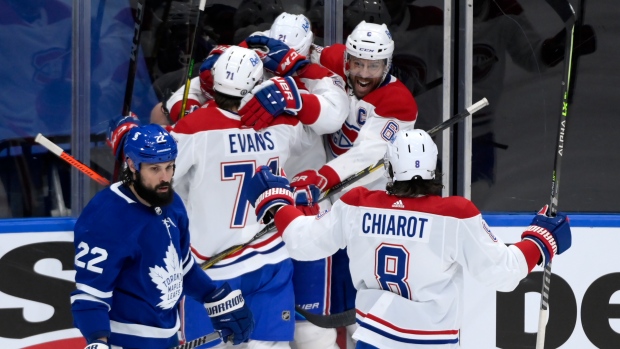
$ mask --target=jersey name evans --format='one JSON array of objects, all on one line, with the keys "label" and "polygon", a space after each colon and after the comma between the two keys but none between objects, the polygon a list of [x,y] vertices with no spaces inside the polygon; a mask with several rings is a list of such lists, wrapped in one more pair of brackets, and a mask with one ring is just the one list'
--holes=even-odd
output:
[{"label": "jersey name evans", "polygon": [[252,130],[236,130],[239,132],[231,133],[224,133],[224,143],[229,145],[226,148],[226,155],[241,155],[249,153],[267,152],[270,153],[276,151],[276,138],[270,131],[260,132],[256,132]]},{"label": "jersey name evans", "polygon": [[428,242],[432,226],[432,217],[423,215],[417,213],[397,210],[375,209],[362,209],[360,218],[361,220],[361,231],[359,235],[370,237],[386,237],[402,239],[410,241],[414,240],[417,242]]}]

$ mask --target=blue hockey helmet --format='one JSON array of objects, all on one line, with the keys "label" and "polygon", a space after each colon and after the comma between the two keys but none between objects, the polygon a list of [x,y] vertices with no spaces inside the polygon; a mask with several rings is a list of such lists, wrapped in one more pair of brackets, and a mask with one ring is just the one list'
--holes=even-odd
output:
[{"label": "blue hockey helmet", "polygon": [[154,124],[150,124],[132,128],[128,133],[124,148],[125,156],[134,162],[136,170],[140,170],[140,165],[142,162],[147,163],[158,163],[171,161],[175,160],[178,152],[176,141],[162,126]]}]

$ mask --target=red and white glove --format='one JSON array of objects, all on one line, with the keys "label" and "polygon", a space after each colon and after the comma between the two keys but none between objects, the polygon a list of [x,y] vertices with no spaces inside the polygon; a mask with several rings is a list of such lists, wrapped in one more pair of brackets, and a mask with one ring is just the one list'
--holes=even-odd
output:
[{"label": "red and white glove", "polygon": [[239,113],[241,116],[241,123],[246,126],[252,127],[256,130],[260,130],[273,123],[274,119],[284,112],[288,114],[295,115],[302,108],[303,102],[299,91],[294,81],[291,77],[274,77],[257,86],[243,98],[240,104]]},{"label": "red and white glove", "polygon": [[245,41],[248,47],[267,47],[268,51],[262,56],[260,55],[265,68],[266,69],[279,76],[288,76],[296,72],[296,71],[310,62],[305,56],[301,55],[295,50],[291,48],[283,42],[269,37],[258,35],[248,37]]},{"label": "red and white glove", "polygon": [[559,212],[553,217],[547,217],[549,206],[545,205],[537,214],[533,219],[529,227],[523,232],[521,236],[523,240],[529,240],[535,243],[540,251],[541,257],[538,264],[543,267],[547,265],[552,260],[556,254],[560,254],[569,249],[572,243],[572,236],[570,228],[569,219],[566,214]]},{"label": "red and white glove", "polygon": [[130,129],[136,127],[140,126],[141,122],[134,113],[130,112],[128,116],[119,116],[113,119],[109,122],[106,140],[107,145],[112,149],[114,156],[122,162],[122,151],[124,144],[125,137]]},{"label": "red and white glove", "polygon": [[[172,122],[174,125],[179,119],[180,114],[181,116],[181,111],[183,102],[184,101],[180,100],[173,105],[170,110],[169,115]],[[192,112],[202,107],[199,101],[191,98],[188,98],[186,102],[185,109],[183,116],[186,116]]]},{"label": "red and white glove", "polygon": [[218,45],[212,49],[206,59],[204,60],[199,69],[199,74],[200,86],[203,93],[207,99],[213,99],[214,92],[213,87],[213,77],[211,73],[212,68],[219,57],[230,45]]},{"label": "red and white glove", "polygon": [[320,197],[320,193],[324,190],[328,182],[326,178],[317,171],[312,169],[303,171],[292,178],[290,185],[294,191],[293,195],[297,208],[301,210],[306,215],[316,215],[319,211],[319,206],[318,201]]}]

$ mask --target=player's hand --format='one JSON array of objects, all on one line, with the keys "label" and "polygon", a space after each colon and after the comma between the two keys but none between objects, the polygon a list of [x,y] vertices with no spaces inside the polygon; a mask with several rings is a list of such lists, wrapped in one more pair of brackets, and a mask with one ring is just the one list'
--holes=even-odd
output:
[{"label": "player's hand", "polygon": [[317,215],[319,211],[318,199],[319,200],[321,193],[325,188],[327,184],[327,179],[316,170],[306,170],[294,176],[290,184],[294,191],[294,197],[296,206],[306,215]]},{"label": "player's hand", "polygon": [[258,35],[247,37],[245,42],[250,48],[258,46],[266,46],[268,51],[262,58],[265,69],[266,69],[279,76],[288,76],[296,72],[296,71],[310,62],[305,56],[301,55],[296,51],[284,43],[278,40],[264,36]]},{"label": "player's hand", "polygon": [[234,290],[233,292],[227,282],[207,296],[204,301],[204,305],[212,322],[214,328],[222,333],[222,338],[224,342],[231,340],[234,345],[247,341],[254,328],[254,321],[253,316],[249,308],[245,303],[240,290]]},{"label": "player's hand", "polygon": [[260,166],[256,171],[255,175],[252,177],[246,198],[252,205],[255,209],[257,221],[267,223],[273,218],[274,213],[272,209],[276,210],[282,206],[287,205],[293,205],[294,201],[288,180],[283,176],[273,174],[268,166]]},{"label": "player's hand", "polygon": [[99,340],[95,340],[86,346],[84,349],[110,349],[110,346],[106,342]]},{"label": "player's hand", "polygon": [[243,98],[240,104],[239,113],[241,116],[241,123],[246,126],[252,127],[256,130],[263,129],[272,123],[276,117],[283,113],[294,115],[302,108],[303,103],[298,89],[294,81],[291,77],[274,77],[264,82],[257,86]]},{"label": "player's hand", "polygon": [[[173,104],[173,105],[170,109],[169,115],[172,125],[179,121],[179,118],[181,114],[181,110],[183,106],[183,102],[184,101],[180,100]],[[183,115],[184,117],[196,110],[200,108],[201,104],[198,100],[192,98],[188,98],[186,102],[185,109]]]},{"label": "player's hand", "polygon": [[569,222],[569,218],[564,213],[558,212],[555,217],[548,217],[547,214],[549,208],[546,204],[532,220],[531,224],[522,235],[522,239],[526,239],[535,242],[538,246],[541,252],[541,259],[538,264],[545,267],[553,258],[556,254],[560,254],[571,247],[572,237]]},{"label": "player's hand", "polygon": [[208,100],[212,100],[214,95],[213,84],[214,86],[213,77],[210,71],[219,57],[230,45],[218,45],[213,48],[205,60],[204,60],[199,69],[199,78],[201,90],[205,96]]},{"label": "player's hand", "polygon": [[106,143],[111,148],[116,159],[120,161],[124,161],[122,154],[122,150],[124,146],[126,136],[129,130],[132,128],[140,126],[141,122],[135,114],[130,112],[130,115],[126,116],[119,116],[109,121],[107,136],[106,137]]}]

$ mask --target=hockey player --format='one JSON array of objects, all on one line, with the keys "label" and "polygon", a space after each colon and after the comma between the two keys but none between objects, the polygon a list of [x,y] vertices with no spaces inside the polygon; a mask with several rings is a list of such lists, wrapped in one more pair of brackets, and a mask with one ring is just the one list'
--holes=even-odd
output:
[{"label": "hockey player", "polygon": [[[283,113],[268,127],[260,131],[244,127],[237,112],[242,99],[257,85],[260,90],[273,87],[273,95],[280,93],[284,98],[270,98],[265,96],[263,102],[281,110],[299,110],[302,98],[293,78],[276,77],[267,80],[268,84],[260,84],[263,77],[263,63],[254,50],[231,45],[222,53],[212,69],[214,100],[183,118],[175,126],[171,134],[178,140],[179,148],[175,178],[179,194],[187,205],[192,233],[192,250],[200,263],[233,245],[245,243],[264,227],[257,220],[247,201],[247,184],[258,166],[267,165],[275,170],[285,164],[291,156],[303,153],[313,140],[298,117]],[[205,271],[213,279],[241,289],[256,320],[256,327],[250,338],[250,348],[289,348],[289,342],[293,340],[295,322],[292,277],[292,262],[279,235],[270,234]]]},{"label": "hockey player", "polygon": [[176,306],[182,294],[187,294],[205,305],[211,317],[213,326],[222,333],[224,340],[232,339],[232,343],[238,344],[247,340],[254,326],[253,318],[238,288],[231,292],[231,287],[224,283],[219,287],[202,271],[191,255],[188,217],[181,199],[173,190],[172,182],[177,154],[176,141],[160,125],[149,125],[131,128],[125,143],[126,164],[122,180],[99,192],[87,205],[75,224],[75,248],[76,290],[72,292],[71,300],[74,323],[89,343],[88,348],[108,349],[109,345],[126,348],[163,349],[178,345],[179,315]]},{"label": "hockey player", "polygon": [[[350,103],[349,115],[339,131],[328,137],[328,157],[330,161],[319,169],[309,169],[301,172],[294,176],[290,185],[295,189],[297,201],[302,197],[308,199],[308,205],[313,206],[311,192],[325,191],[346,178],[377,162],[384,155],[385,143],[400,129],[413,128],[417,115],[417,105],[412,95],[401,82],[389,74],[394,44],[387,26],[361,21],[347,38],[346,45],[338,44],[323,48],[318,47],[312,54],[312,62],[318,62],[346,79]],[[348,271],[348,260],[346,251],[340,250],[332,257],[332,301],[331,310],[336,313],[351,309],[354,305],[355,292]],[[372,189],[384,188],[386,181],[380,174],[372,174],[355,184]]]},{"label": "hockey player", "polygon": [[[436,173],[437,147],[427,133],[421,130],[401,130],[387,147],[385,162],[390,181],[384,190],[371,191],[360,186],[343,195],[330,211],[316,217],[306,217],[293,206],[292,192],[287,201],[281,193],[290,189],[286,178],[275,176],[261,167],[251,181],[248,198],[258,210],[268,207],[275,213],[275,223],[292,257],[303,261],[327,256],[346,246],[351,261],[350,269],[357,292],[356,310],[359,327],[353,337],[358,340],[356,348],[390,349],[395,348],[458,348],[463,306],[463,271],[467,270],[477,280],[498,291],[512,291],[537,263],[543,267],[557,254],[565,252],[571,245],[571,233],[568,217],[561,212],[554,217],[546,217],[547,205],[537,214],[522,235],[522,240],[508,247],[492,233],[473,203],[462,197],[441,197],[435,194],[441,190],[440,175]],[[272,199],[271,193],[280,193]]]},{"label": "hockey player", "polygon": [[[307,124],[313,139],[312,144],[301,156],[288,160],[284,167],[287,173],[297,173],[308,168],[318,169],[327,162],[322,134],[331,133],[339,130],[348,113],[348,98],[344,90],[344,79],[318,64],[302,61],[302,65],[293,71],[277,72],[278,61],[268,57],[275,64],[271,65],[271,70],[282,75],[290,74],[295,80],[298,86],[305,88],[314,95],[307,94],[301,95],[304,102],[300,117],[303,123]],[[294,270],[293,281],[296,305],[313,314],[326,315],[330,313],[331,295],[331,257],[315,261],[293,261]],[[265,45],[270,53],[281,51],[308,57],[313,39],[313,35],[309,21],[305,16],[286,13],[281,13],[268,31],[250,37],[245,41],[250,45]],[[307,321],[300,314],[296,313],[295,339],[291,345],[292,349],[338,349],[336,329],[320,328]],[[257,128],[274,121],[276,116],[262,111],[261,104],[250,101],[240,111],[242,121]],[[305,208],[305,214],[314,215],[318,214],[318,205],[311,207],[303,206],[305,199],[300,197],[300,208]],[[307,120],[326,119],[330,121],[329,128],[316,128],[313,123]],[[323,208],[329,208],[331,204],[325,203]],[[283,54],[279,61],[287,59]],[[252,122],[259,119],[259,123]]]}]

